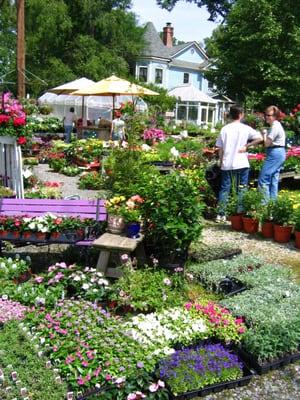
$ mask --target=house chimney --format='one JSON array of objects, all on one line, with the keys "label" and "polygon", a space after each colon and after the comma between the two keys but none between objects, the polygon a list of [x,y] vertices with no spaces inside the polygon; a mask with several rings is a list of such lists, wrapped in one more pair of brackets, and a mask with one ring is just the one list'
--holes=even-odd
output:
[{"label": "house chimney", "polygon": [[163,42],[165,46],[169,47],[169,48],[173,46],[173,34],[174,28],[172,27],[170,22],[169,21],[163,29]]}]

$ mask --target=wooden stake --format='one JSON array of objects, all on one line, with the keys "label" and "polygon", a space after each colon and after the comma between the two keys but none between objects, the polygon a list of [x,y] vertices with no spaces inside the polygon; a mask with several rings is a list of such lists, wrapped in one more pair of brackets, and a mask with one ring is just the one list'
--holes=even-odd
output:
[{"label": "wooden stake", "polygon": [[17,0],[17,92],[18,98],[24,98],[26,93],[25,88],[25,13],[24,0]]}]

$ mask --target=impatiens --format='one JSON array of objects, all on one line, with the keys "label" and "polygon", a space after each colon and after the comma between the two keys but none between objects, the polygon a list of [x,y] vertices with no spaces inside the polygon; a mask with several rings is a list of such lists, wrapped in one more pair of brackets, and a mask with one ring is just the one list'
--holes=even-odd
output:
[{"label": "impatiens", "polygon": [[27,312],[27,307],[26,307],[22,305],[18,302],[11,301],[9,300],[5,300],[2,298],[0,298],[0,323],[4,323],[10,320],[22,320],[25,316],[26,310]]}]

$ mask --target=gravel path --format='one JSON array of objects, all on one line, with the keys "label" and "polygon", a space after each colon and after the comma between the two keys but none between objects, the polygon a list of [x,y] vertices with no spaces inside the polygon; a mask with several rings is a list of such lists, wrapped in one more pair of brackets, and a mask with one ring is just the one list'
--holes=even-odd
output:
[{"label": "gravel path", "polygon": [[79,195],[81,199],[93,199],[97,198],[100,193],[100,190],[83,190],[78,188],[79,176],[71,177],[61,174],[54,172],[49,168],[48,164],[41,164],[33,167],[33,174],[39,178],[42,181],[60,182],[62,185],[61,189],[63,198],[64,197],[75,195]]},{"label": "gravel path", "polygon": [[[281,244],[273,242],[272,240],[262,239],[259,234],[251,235],[231,230],[229,223],[219,224],[208,222],[203,232],[203,241],[208,244],[212,243],[216,244],[221,243],[228,242],[236,247],[240,247],[244,254],[248,254],[260,256],[268,262],[277,263],[292,267],[300,279],[300,250],[295,249],[293,241],[287,244]],[[206,396],[206,400],[231,400],[235,399],[242,400],[300,400],[300,362],[289,365],[282,369],[273,371],[265,375],[259,376],[254,376],[250,384],[244,387],[223,391],[219,393]],[[83,199],[91,199],[101,195],[101,191],[83,190],[79,190],[77,184],[79,177],[69,177],[50,171],[47,164],[41,164],[32,170],[38,178],[44,181],[56,181],[63,182],[62,191],[63,197],[77,194]]]}]

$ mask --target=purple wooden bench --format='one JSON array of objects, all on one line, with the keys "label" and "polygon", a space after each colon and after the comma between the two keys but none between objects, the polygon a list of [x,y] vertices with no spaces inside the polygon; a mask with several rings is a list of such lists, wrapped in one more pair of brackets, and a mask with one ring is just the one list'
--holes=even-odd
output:
[{"label": "purple wooden bench", "polygon": [[[76,200],[54,199],[27,199],[5,198],[0,198],[0,215],[11,215],[15,216],[19,215],[36,216],[40,216],[50,212],[56,215],[86,218],[91,218],[98,222],[103,222],[106,220],[107,214],[104,204],[104,200],[97,199],[93,200]],[[95,238],[82,240],[75,243],[76,245],[87,246],[91,246]],[[1,251],[1,241],[0,243],[0,253]]]}]

